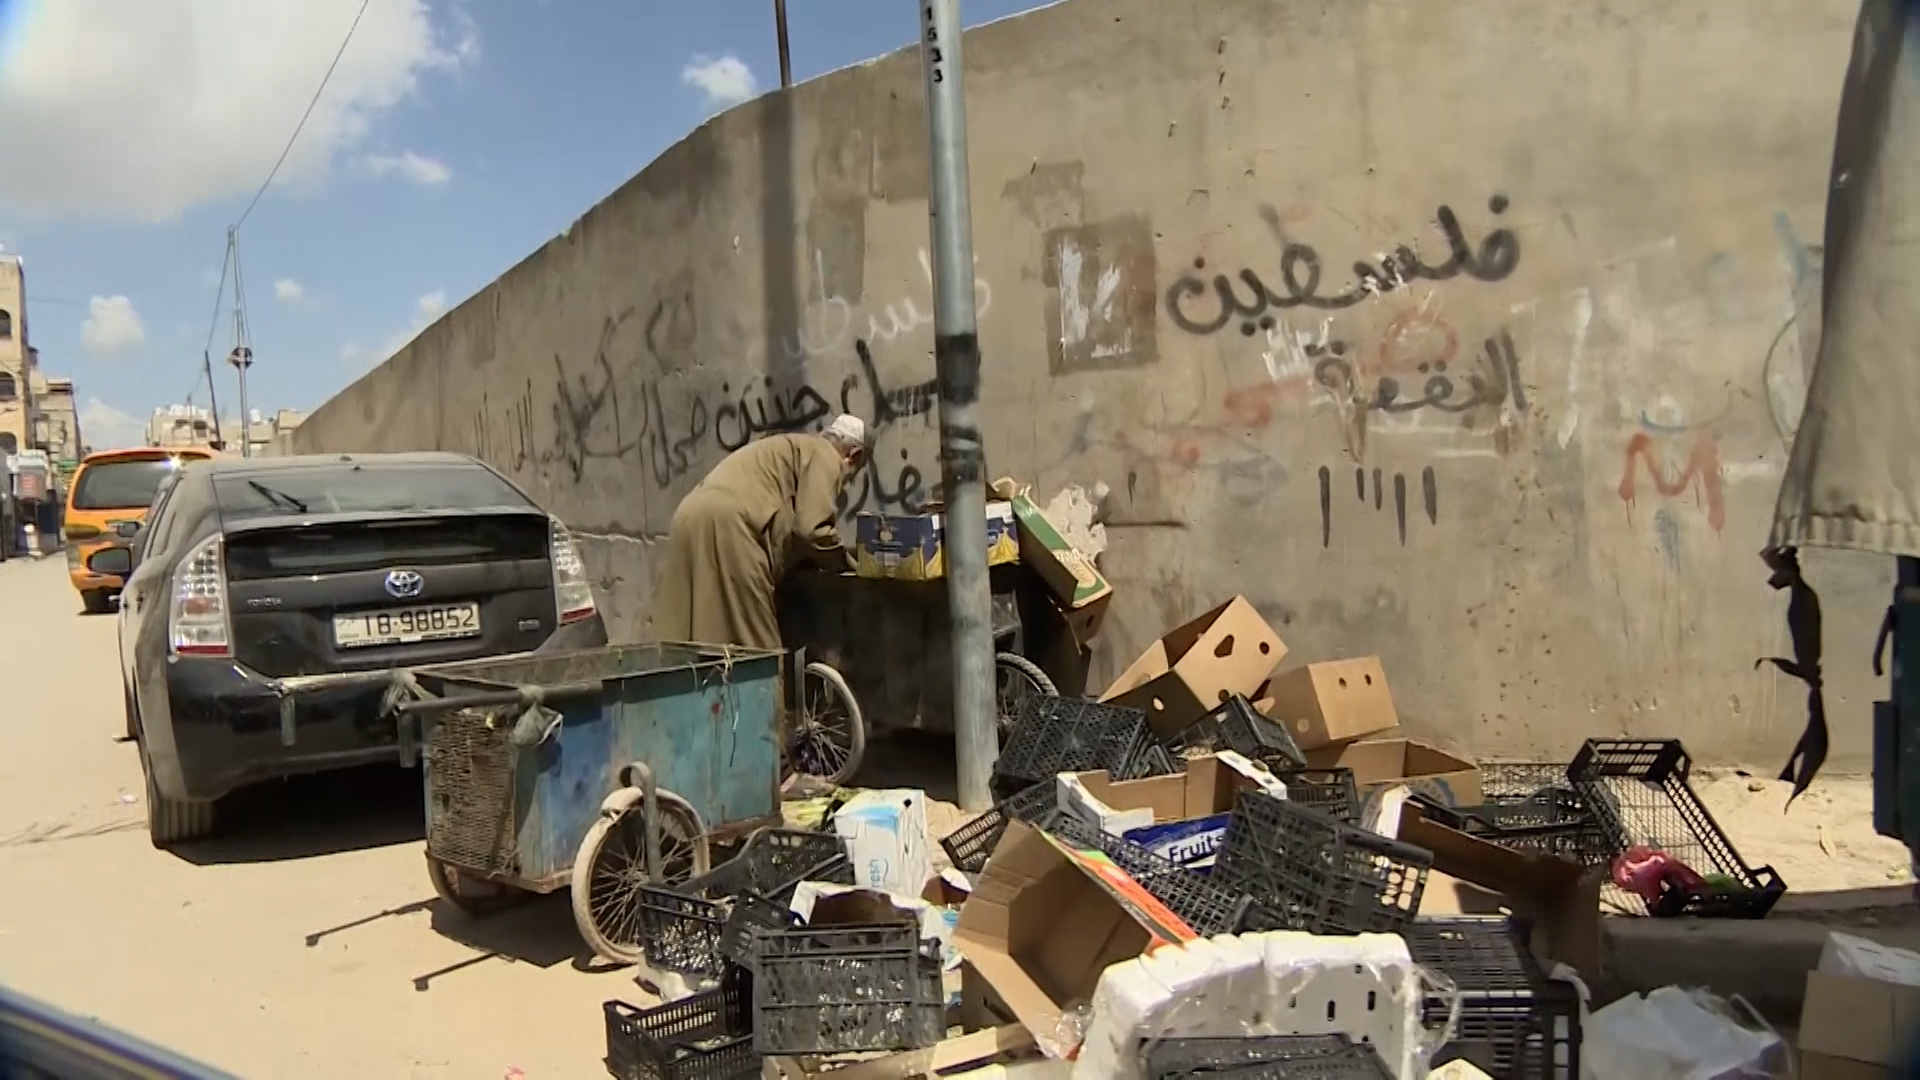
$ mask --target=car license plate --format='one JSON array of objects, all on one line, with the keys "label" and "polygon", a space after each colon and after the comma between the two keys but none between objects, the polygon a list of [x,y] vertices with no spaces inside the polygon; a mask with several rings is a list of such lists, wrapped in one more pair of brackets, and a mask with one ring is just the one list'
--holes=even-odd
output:
[{"label": "car license plate", "polygon": [[367,611],[335,615],[333,620],[336,645],[341,648],[357,648],[476,637],[481,633],[478,604],[462,603]]}]

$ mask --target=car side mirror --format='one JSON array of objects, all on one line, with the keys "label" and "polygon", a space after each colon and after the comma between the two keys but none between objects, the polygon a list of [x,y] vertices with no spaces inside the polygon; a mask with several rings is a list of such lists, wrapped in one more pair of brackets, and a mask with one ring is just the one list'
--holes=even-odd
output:
[{"label": "car side mirror", "polygon": [[123,547],[111,547],[96,552],[87,559],[87,568],[95,573],[99,574],[123,577],[129,574],[132,568],[132,558],[130,550]]},{"label": "car side mirror", "polygon": [[116,524],[114,531],[119,538],[131,540],[138,536],[144,526],[141,522],[133,521],[123,521]]}]

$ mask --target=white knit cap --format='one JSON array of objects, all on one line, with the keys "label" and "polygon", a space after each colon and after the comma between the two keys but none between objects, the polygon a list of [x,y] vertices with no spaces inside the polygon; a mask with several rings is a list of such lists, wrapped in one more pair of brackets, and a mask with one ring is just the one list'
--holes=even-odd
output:
[{"label": "white knit cap", "polygon": [[848,414],[842,414],[835,418],[823,433],[852,446],[863,448],[867,446],[868,433],[866,424],[858,417]]}]

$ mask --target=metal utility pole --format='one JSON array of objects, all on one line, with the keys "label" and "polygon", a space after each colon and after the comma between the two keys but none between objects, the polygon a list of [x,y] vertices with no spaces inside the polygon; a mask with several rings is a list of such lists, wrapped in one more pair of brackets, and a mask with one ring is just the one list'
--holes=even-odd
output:
[{"label": "metal utility pole", "polygon": [[959,798],[963,809],[984,810],[992,803],[988,782],[998,753],[989,576],[987,568],[984,457],[978,418],[981,360],[977,334],[959,0],[915,0],[920,10],[930,138],[930,212],[941,462],[947,521],[945,552],[951,613],[951,636]]},{"label": "metal utility pole", "polygon": [[774,0],[774,9],[775,13],[781,86],[783,90],[790,88],[792,84],[787,15],[785,0]]},{"label": "metal utility pole", "polygon": [[234,346],[227,359],[237,370],[239,408],[239,424],[241,432],[241,456],[251,458],[251,422],[247,386],[248,371],[253,361],[248,334],[240,256],[236,229],[229,229],[232,263],[234,298]]}]

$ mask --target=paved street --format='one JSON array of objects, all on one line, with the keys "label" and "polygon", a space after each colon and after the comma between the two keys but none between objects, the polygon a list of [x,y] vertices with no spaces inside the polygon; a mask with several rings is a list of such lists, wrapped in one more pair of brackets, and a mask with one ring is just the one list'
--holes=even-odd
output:
[{"label": "paved street", "polygon": [[0,664],[5,706],[0,725],[0,982],[248,1077],[501,1077],[517,1065],[529,1078],[593,1076],[604,1044],[598,1003],[611,996],[639,1000],[627,973],[589,970],[562,896],[475,927],[435,902],[424,871],[415,774],[387,771],[279,785],[235,804],[232,830],[183,858],[154,850],[145,832],[136,747],[117,741],[123,722],[113,616],[84,617],[57,558],[0,563],[0,605],[7,627]]}]

